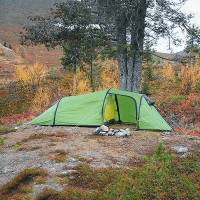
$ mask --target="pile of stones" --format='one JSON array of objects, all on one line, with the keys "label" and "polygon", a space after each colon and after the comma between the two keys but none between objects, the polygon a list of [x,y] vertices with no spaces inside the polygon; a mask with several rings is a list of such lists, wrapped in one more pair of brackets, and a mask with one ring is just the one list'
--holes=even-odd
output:
[{"label": "pile of stones", "polygon": [[110,130],[107,126],[103,125],[94,130],[93,135],[107,136],[111,136],[124,137],[131,136],[130,131],[130,129],[128,128],[124,130],[125,129],[121,129],[115,128],[117,129],[110,128]]}]

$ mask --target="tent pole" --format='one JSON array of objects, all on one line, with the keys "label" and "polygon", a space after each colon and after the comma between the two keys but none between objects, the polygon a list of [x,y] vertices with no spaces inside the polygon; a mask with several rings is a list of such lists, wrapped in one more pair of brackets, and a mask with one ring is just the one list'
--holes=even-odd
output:
[{"label": "tent pole", "polygon": [[137,130],[139,130],[139,120],[137,120]]}]

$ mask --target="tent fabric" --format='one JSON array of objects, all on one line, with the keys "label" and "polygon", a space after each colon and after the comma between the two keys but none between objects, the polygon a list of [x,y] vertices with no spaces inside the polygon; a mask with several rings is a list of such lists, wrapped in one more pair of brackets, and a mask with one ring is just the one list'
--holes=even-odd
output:
[{"label": "tent fabric", "polygon": [[67,97],[65,97],[56,102],[47,110],[29,123],[29,124],[46,125],[64,125],[87,126],[99,126],[103,124],[114,121],[132,123],[139,124],[139,129],[160,130],[170,130],[172,129],[162,117],[158,112],[153,105],[154,102],[149,99],[146,95],[124,91],[110,88],[112,89],[87,94]]}]

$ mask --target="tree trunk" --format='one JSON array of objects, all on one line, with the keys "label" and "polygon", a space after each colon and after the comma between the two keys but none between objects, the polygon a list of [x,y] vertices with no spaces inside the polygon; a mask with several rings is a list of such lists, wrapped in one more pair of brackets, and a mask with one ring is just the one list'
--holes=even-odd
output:
[{"label": "tree trunk", "polygon": [[127,24],[125,13],[124,13],[118,17],[117,18],[116,20],[117,32],[118,49],[117,52],[118,68],[119,84],[121,90],[127,90],[127,54],[126,37],[126,22]]},{"label": "tree trunk", "polygon": [[140,89],[141,76],[142,68],[142,59],[141,54],[143,50],[144,38],[145,24],[145,20],[147,7],[146,0],[141,0],[141,1],[136,12],[136,13],[133,14],[131,24],[132,24],[131,29],[131,49],[130,47],[131,52],[131,56],[129,59],[129,63],[127,79],[127,90],[132,92],[139,93]]}]

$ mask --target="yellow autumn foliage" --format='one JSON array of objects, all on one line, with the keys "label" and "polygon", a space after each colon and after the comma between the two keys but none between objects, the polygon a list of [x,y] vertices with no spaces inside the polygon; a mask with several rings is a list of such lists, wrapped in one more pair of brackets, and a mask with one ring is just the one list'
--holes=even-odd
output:
[{"label": "yellow autumn foliage", "polygon": [[90,81],[88,77],[87,78],[87,73],[79,68],[77,69],[76,80],[76,90],[79,95],[82,94],[91,93],[92,91],[91,87],[90,86]]},{"label": "yellow autumn foliage", "polygon": [[194,60],[196,60],[193,66],[188,65],[188,64],[182,68],[180,75],[181,81],[182,82],[181,85],[182,91],[187,94],[189,94],[189,92],[195,88],[200,81],[200,70],[199,55],[197,54],[195,55],[196,59]]},{"label": "yellow autumn foliage", "polygon": [[15,82],[21,82],[23,86],[27,86],[40,85],[44,79],[45,77],[46,67],[45,67],[37,62],[31,67],[30,66],[28,67],[20,66],[15,70],[14,77],[13,77]]},{"label": "yellow autumn foliage", "polygon": [[175,74],[174,72],[171,64],[169,64],[169,61],[165,61],[164,64],[162,71],[162,78],[165,82],[166,83],[167,81],[167,84],[172,83],[174,82],[175,78]]},{"label": "yellow autumn foliage", "polygon": [[34,99],[33,98],[32,103],[31,106],[32,104],[31,110],[34,111],[43,111],[51,105],[50,99],[49,90],[48,88],[43,88],[43,86],[41,86],[41,88],[40,86],[36,92]]},{"label": "yellow autumn foliage", "polygon": [[103,64],[102,71],[100,76],[102,81],[101,86],[101,87],[97,89],[99,90],[103,90],[111,88],[119,89],[119,85],[118,72],[118,66],[116,62],[117,61],[112,60],[108,60],[108,58]]}]

